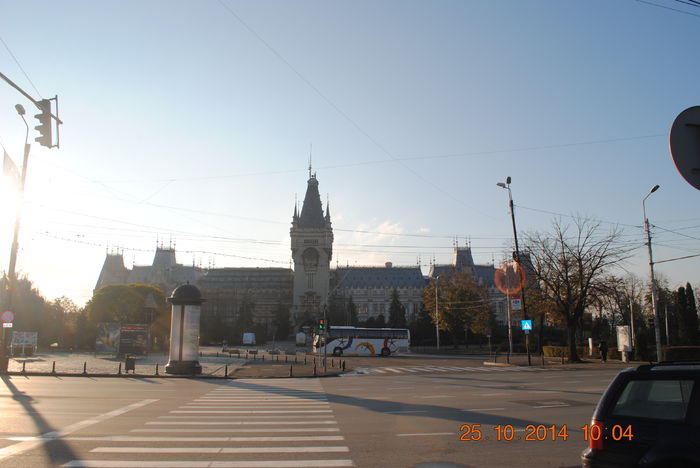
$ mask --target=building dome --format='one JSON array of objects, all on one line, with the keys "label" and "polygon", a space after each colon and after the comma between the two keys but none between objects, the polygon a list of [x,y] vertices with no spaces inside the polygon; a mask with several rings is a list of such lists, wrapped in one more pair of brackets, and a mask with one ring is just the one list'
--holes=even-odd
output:
[{"label": "building dome", "polygon": [[168,302],[174,305],[198,305],[206,301],[202,298],[200,290],[195,286],[188,283],[179,286],[173,291],[171,297],[168,298]]}]

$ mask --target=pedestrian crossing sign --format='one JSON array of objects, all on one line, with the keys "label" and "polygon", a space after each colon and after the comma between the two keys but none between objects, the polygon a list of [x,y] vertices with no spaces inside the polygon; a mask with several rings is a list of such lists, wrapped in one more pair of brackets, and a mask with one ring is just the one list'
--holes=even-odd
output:
[{"label": "pedestrian crossing sign", "polygon": [[521,322],[522,330],[524,331],[528,331],[532,330],[532,320],[522,320]]}]

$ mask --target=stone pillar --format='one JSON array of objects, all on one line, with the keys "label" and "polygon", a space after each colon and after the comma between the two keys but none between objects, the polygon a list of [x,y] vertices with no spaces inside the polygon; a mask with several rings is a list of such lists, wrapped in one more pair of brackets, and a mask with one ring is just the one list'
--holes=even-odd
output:
[{"label": "stone pillar", "polygon": [[172,306],[169,359],[164,371],[169,374],[188,375],[201,374],[201,366],[198,361],[199,353],[200,307],[205,300],[197,287],[189,284],[178,286],[167,300]]}]

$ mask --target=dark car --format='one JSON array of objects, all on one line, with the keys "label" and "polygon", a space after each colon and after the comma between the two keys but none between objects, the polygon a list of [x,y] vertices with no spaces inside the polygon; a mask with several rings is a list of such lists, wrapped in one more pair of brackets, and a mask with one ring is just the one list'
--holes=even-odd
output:
[{"label": "dark car", "polygon": [[700,362],[663,362],[655,365],[645,365],[623,371],[617,375],[603,395],[584,434],[590,445],[582,454],[582,464],[584,468],[620,468],[629,467],[662,468],[700,467]]}]

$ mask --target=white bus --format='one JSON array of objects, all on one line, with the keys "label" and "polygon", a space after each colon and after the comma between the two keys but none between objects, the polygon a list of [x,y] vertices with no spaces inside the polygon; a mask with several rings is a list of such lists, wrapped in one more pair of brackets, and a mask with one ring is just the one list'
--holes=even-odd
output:
[{"label": "white bus", "polygon": [[314,336],[313,345],[313,352],[319,354],[327,353],[335,356],[350,355],[377,355],[388,356],[393,354],[410,352],[410,331],[406,329],[384,328],[361,328],[349,326],[333,326],[328,329],[327,334],[328,343],[324,344],[324,337],[318,334]]}]

